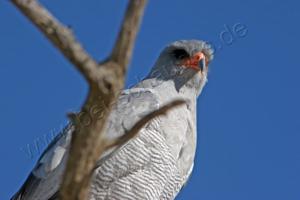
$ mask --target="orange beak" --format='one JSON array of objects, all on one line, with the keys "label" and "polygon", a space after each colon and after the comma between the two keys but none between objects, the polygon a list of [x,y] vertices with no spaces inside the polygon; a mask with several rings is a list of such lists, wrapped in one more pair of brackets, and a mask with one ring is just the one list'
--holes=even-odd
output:
[{"label": "orange beak", "polygon": [[197,71],[201,70],[202,72],[204,69],[206,64],[205,55],[201,52],[197,52],[197,53],[192,56],[193,57],[187,58],[187,59],[183,61],[183,65],[187,67],[189,67]]}]

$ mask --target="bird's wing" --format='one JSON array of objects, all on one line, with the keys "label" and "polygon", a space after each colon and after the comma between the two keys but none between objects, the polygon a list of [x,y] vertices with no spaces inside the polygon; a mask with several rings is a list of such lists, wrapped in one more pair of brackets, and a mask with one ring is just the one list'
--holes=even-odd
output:
[{"label": "bird's wing", "polygon": [[38,160],[36,165],[30,174],[21,188],[10,200],[33,200],[31,199],[40,200],[47,200],[57,191],[58,187],[59,180],[62,174],[64,167],[61,163],[65,163],[66,159],[65,155],[69,146],[73,129],[72,125],[68,125],[57,135],[42,154]]},{"label": "bird's wing", "polygon": [[[31,199],[40,200],[48,200],[57,192],[66,161],[66,156],[70,142],[73,130],[73,126],[69,126],[63,130],[63,132],[56,137],[42,154],[35,167],[18,193],[13,196],[11,200],[27,200]],[[117,138],[122,135],[136,123],[141,118],[148,113],[159,108],[159,101],[153,90],[142,88],[133,88],[128,90],[123,91],[118,100],[113,106],[112,112],[107,123],[106,136],[111,139]],[[105,157],[109,156],[111,151],[105,153]],[[103,158],[98,160],[100,164]]]}]

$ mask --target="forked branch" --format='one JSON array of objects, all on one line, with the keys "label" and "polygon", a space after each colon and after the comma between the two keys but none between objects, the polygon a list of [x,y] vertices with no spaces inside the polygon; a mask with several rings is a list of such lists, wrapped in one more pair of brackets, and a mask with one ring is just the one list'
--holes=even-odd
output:
[{"label": "forked branch", "polygon": [[[55,46],[82,74],[89,84],[89,94],[79,113],[72,115],[73,120],[75,129],[72,137],[70,151],[60,191],[60,199],[65,200],[83,200],[87,199],[89,185],[92,174],[93,167],[100,156],[106,149],[114,146],[123,144],[132,138],[140,131],[142,127],[152,119],[160,115],[164,114],[169,110],[184,103],[184,100],[176,100],[149,114],[136,123],[128,133],[114,141],[107,141],[103,133],[104,127],[111,110],[113,102],[118,98],[119,92],[123,87],[128,64],[130,61],[136,37],[144,10],[146,4],[146,0],[130,0],[121,27],[119,34],[112,52],[108,59],[99,64],[90,56],[76,39],[71,30],[58,21],[51,13],[36,0],[10,0]],[[90,114],[95,110],[101,110],[101,115],[100,119]]]}]

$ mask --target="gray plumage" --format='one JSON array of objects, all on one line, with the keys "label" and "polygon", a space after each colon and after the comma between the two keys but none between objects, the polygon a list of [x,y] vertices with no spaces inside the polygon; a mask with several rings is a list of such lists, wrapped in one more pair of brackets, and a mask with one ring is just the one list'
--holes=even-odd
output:
[{"label": "gray plumage", "polygon": [[[186,182],[192,171],[196,147],[196,100],[207,80],[207,66],[201,72],[181,65],[180,59],[173,55],[175,50],[182,49],[190,56],[197,52],[202,51],[209,62],[212,58],[212,50],[205,42],[193,40],[187,41],[183,40],[172,43],[165,48],[149,74],[145,79],[130,89],[123,91],[115,105],[106,126],[106,137],[115,138],[121,136],[146,114],[175,99],[182,98],[187,100],[187,105],[171,110],[166,116],[158,117],[147,124],[136,137],[132,139],[121,147],[107,151],[101,156],[95,168],[90,186],[89,200],[116,199],[124,200],[129,199],[142,199],[154,200],[163,199],[167,200],[174,199],[181,188]],[[49,200],[59,199],[57,194],[67,157],[69,144],[74,128],[69,124],[52,142],[41,156],[35,167],[18,193],[14,195],[11,200]]]}]

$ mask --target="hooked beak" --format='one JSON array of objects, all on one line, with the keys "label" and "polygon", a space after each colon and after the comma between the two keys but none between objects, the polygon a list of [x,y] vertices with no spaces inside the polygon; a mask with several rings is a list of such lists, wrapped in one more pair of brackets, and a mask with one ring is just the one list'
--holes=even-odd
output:
[{"label": "hooked beak", "polygon": [[204,53],[200,52],[199,52],[195,54],[191,57],[186,59],[183,63],[184,66],[194,69],[194,70],[203,72],[203,71],[206,67],[206,59]]},{"label": "hooked beak", "polygon": [[206,64],[205,57],[203,58],[199,61],[199,66],[202,72],[206,67]]}]

